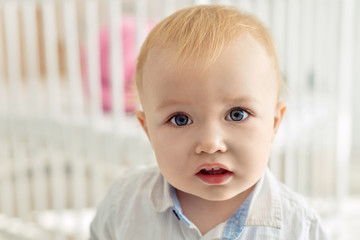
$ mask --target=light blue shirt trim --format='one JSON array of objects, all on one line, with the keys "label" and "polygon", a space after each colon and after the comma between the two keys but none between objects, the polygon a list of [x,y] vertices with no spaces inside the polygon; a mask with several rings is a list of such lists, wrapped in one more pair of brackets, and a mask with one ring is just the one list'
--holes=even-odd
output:
[{"label": "light blue shirt trim", "polygon": [[234,240],[239,238],[243,231],[244,230],[249,208],[252,198],[253,195],[251,191],[251,193],[236,212],[227,220],[225,228],[223,234],[222,239],[225,240]]},{"label": "light blue shirt trim", "polygon": [[[239,208],[227,221],[224,230],[222,238],[224,240],[234,240],[239,238],[242,233],[244,229],[248,213],[249,208],[253,194],[251,193]],[[176,194],[175,189],[175,188],[170,185],[170,195],[172,199],[174,204],[173,209],[175,212],[176,216],[190,227],[194,226],[194,225],[182,212],[181,206]]]},{"label": "light blue shirt trim", "polygon": [[180,203],[177,197],[175,190],[175,188],[170,185],[170,195],[172,199],[174,204],[173,209],[174,210],[177,217],[184,222],[190,227],[195,225],[184,215],[183,215]]}]

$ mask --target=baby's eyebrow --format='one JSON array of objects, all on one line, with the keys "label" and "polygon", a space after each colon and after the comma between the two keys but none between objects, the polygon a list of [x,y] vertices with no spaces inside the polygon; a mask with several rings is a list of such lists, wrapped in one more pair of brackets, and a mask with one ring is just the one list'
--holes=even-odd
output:
[{"label": "baby's eyebrow", "polygon": [[159,104],[156,108],[156,110],[161,110],[170,106],[175,105],[188,105],[189,103],[182,101],[181,101],[174,99],[169,99],[162,101],[161,104]]},{"label": "baby's eyebrow", "polygon": [[259,105],[261,103],[257,99],[250,96],[244,96],[240,97],[224,97],[222,100],[223,103],[239,103],[255,105]]}]

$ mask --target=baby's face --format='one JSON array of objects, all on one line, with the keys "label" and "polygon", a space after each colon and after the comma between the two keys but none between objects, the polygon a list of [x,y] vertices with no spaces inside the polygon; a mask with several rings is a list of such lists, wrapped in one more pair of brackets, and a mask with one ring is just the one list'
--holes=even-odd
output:
[{"label": "baby's face", "polygon": [[171,51],[159,50],[151,50],[144,68],[143,83],[141,94],[144,112],[138,112],[137,115],[149,138],[153,148],[161,171],[168,182],[176,188],[179,194],[190,194],[208,200],[227,200],[243,193],[254,185],[261,177],[268,162],[272,142],[285,110],[285,105],[277,100],[278,87],[275,69],[263,48],[251,35],[245,34],[224,50],[218,59],[206,72],[197,70],[198,65],[194,67],[182,68],[180,72],[171,67],[173,62]]}]

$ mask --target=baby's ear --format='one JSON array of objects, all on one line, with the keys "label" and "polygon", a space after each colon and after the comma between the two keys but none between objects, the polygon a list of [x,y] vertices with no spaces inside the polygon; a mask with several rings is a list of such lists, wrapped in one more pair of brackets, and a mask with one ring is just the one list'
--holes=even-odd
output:
[{"label": "baby's ear", "polygon": [[274,141],[276,135],[282,121],[284,115],[287,108],[287,103],[283,101],[279,101],[277,104],[275,111],[274,118],[273,134],[272,141]]},{"label": "baby's ear", "polygon": [[147,135],[149,139],[150,141],[150,139],[147,126],[146,121],[145,113],[142,111],[136,111],[136,116],[143,129]]}]

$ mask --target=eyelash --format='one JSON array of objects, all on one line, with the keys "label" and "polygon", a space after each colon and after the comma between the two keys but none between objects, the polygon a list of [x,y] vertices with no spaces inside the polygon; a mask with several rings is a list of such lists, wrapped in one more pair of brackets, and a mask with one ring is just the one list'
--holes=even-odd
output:
[{"label": "eyelash", "polygon": [[243,112],[245,116],[242,116],[244,117],[240,120],[236,121],[237,120],[233,120],[227,119],[227,120],[236,122],[240,122],[243,121],[251,115],[252,115],[249,110],[245,109],[241,107],[236,107],[231,109],[230,109],[227,114],[226,117],[227,118],[232,111],[238,110]]},{"label": "eyelash", "polygon": [[[178,125],[173,123],[172,120],[175,117],[181,115],[181,116],[185,116],[189,119],[187,120],[192,122],[191,118],[186,114],[182,112],[176,112],[170,116],[166,122],[167,123],[177,127],[182,127],[188,125],[188,123],[184,125]],[[240,107],[235,107],[231,109],[230,109],[226,115],[226,119],[231,112],[235,110],[239,110],[245,113],[247,115],[244,118],[238,121],[232,120],[228,120],[230,121],[239,122],[243,121],[247,118],[253,114],[248,110],[244,108]]]},{"label": "eyelash", "polygon": [[177,127],[182,127],[188,125],[188,123],[184,125],[178,125],[172,122],[172,119],[174,119],[174,117],[179,116],[185,116],[189,119],[188,120],[189,122],[190,120],[192,124],[192,120],[190,119],[191,118],[187,116],[188,115],[182,112],[177,112],[173,114],[167,119],[169,120],[165,121],[169,124],[170,124]]}]

